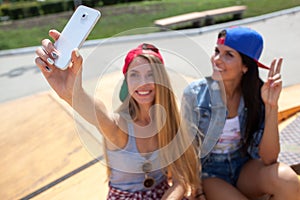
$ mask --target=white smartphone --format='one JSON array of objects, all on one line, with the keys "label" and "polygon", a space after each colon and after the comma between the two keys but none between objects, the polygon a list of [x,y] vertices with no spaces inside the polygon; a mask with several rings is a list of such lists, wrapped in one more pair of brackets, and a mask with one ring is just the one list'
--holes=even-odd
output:
[{"label": "white smartphone", "polygon": [[80,48],[97,22],[101,16],[101,14],[98,10],[81,5],[77,8],[68,22],[64,28],[58,40],[54,44],[54,45],[58,52],[58,57],[54,61],[55,66],[61,69],[66,69],[70,63],[72,50],[76,48]]}]

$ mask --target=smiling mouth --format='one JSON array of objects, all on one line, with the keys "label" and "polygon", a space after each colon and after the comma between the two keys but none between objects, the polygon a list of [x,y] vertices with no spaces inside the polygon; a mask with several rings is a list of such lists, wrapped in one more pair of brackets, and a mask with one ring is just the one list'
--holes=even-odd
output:
[{"label": "smiling mouth", "polygon": [[220,72],[223,72],[223,69],[218,68],[217,66],[213,66],[213,70]]},{"label": "smiling mouth", "polygon": [[148,91],[136,91],[137,94],[141,96],[145,96],[150,94],[152,91],[150,90],[146,90]]}]

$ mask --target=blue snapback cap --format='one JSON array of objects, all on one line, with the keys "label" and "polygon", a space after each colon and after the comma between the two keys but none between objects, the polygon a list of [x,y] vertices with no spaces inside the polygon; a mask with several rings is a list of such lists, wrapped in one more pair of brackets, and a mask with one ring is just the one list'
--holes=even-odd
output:
[{"label": "blue snapback cap", "polygon": [[219,38],[217,42],[217,44],[223,44],[230,47],[243,54],[253,59],[257,63],[259,67],[267,69],[269,69],[270,68],[266,66],[258,61],[261,55],[263,48],[263,39],[261,35],[259,33],[252,29],[246,27],[236,26],[238,27],[233,27],[225,29],[226,33],[226,34],[225,38]]}]

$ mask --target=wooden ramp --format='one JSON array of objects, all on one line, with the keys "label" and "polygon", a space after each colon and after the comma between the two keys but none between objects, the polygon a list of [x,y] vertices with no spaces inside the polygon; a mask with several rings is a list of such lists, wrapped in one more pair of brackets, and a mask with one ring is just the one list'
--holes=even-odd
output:
[{"label": "wooden ramp", "polygon": [[278,118],[279,122],[281,122],[297,113],[298,112],[300,112],[300,84],[296,84],[298,85],[294,85],[284,88],[283,88],[279,101],[279,111]]},{"label": "wooden ramp", "polygon": [[[0,131],[0,171],[1,175],[0,184],[0,199],[10,200],[21,199],[36,199],[47,200],[52,199],[56,200],[65,199],[83,199],[96,200],[106,199],[106,195],[108,190],[106,179],[106,167],[96,159],[88,152],[78,134],[78,130],[73,117],[68,110],[66,105],[62,104],[58,99],[54,98],[51,92],[45,92],[6,103],[0,104],[0,118],[1,122]],[[280,103],[280,115],[287,116],[294,114],[290,111],[284,112],[300,105],[299,96],[300,85],[289,87],[285,88],[281,96]],[[103,80],[104,88],[111,88],[111,76]],[[88,129],[80,129],[80,134],[90,135]],[[284,118],[279,119],[285,123]]]},{"label": "wooden ramp", "polygon": [[94,159],[86,150],[79,139],[72,117],[48,92],[36,95],[20,99],[0,105],[1,118],[0,137],[0,170],[1,174],[0,185],[0,199],[55,199],[104,199],[107,192],[106,175],[106,168],[99,163],[91,165],[84,170],[77,170]]}]

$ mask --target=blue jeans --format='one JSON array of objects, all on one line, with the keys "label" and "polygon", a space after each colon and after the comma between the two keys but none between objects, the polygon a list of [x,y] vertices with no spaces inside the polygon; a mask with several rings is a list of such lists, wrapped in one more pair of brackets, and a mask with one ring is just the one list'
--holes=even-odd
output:
[{"label": "blue jeans", "polygon": [[241,150],[237,150],[237,151],[231,153],[225,154],[219,154],[211,153],[202,159],[201,158],[202,166],[202,179],[209,178],[215,178],[213,177],[219,178],[235,186],[239,177],[240,172],[243,166],[250,158],[250,156],[242,151]]}]

